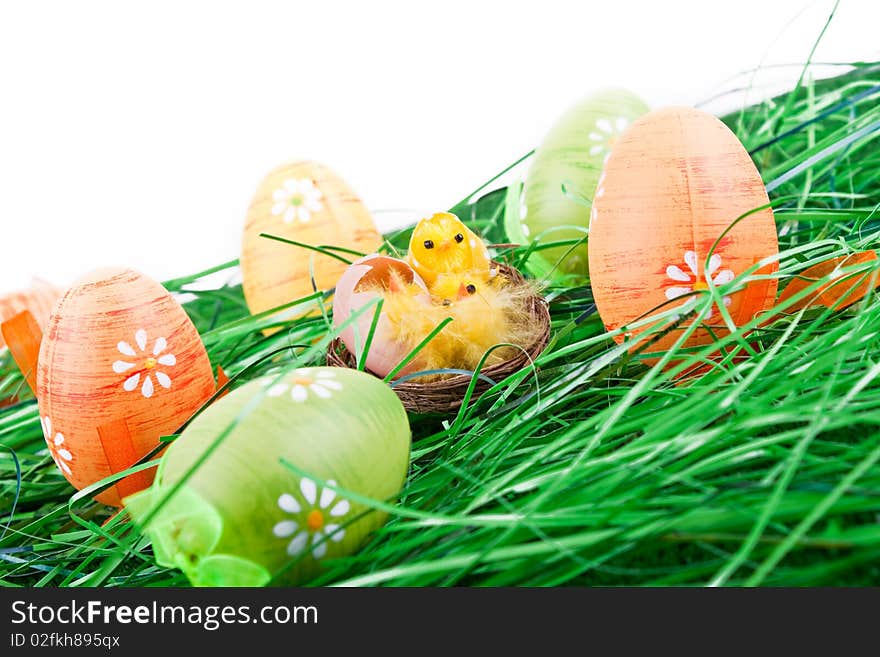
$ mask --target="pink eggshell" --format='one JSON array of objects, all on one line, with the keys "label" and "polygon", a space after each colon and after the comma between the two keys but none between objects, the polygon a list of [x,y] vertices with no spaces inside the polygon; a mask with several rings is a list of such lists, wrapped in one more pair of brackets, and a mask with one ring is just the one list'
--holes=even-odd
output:
[{"label": "pink eggshell", "polygon": [[[423,302],[431,302],[425,283],[407,263],[401,260],[378,254],[370,254],[352,263],[345,271],[337,283],[334,296],[333,327],[338,328],[355,312],[381,296],[377,291],[357,291],[358,286],[368,282],[365,277],[372,276],[374,284],[387,281],[392,270],[403,273],[406,278],[424,291]],[[384,377],[409,353],[410,347],[395,340],[395,329],[384,310],[380,315],[366,361],[366,367],[373,373]],[[367,310],[350,325],[340,332],[340,337],[350,353],[359,353],[372,325],[374,312]],[[414,370],[414,363],[401,370],[400,376]]]}]

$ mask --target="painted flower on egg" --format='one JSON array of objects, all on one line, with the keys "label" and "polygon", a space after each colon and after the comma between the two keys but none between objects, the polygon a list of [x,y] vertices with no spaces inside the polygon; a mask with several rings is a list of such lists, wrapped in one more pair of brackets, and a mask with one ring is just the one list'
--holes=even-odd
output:
[{"label": "painted flower on egg", "polygon": [[[683,285],[674,285],[665,289],[665,296],[669,301],[689,293],[708,289],[706,279],[710,277],[713,285],[718,286],[728,283],[733,280],[735,276],[733,271],[729,269],[719,269],[722,263],[722,256],[714,253],[710,258],[708,267],[704,276],[700,275],[697,255],[692,249],[684,252],[683,259],[688,268],[690,273],[685,272],[679,265],[669,265],[666,269],[666,273],[669,279],[676,283],[683,283]],[[729,306],[731,302],[730,296],[724,296],[722,300],[725,306]],[[712,313],[711,308],[706,317],[711,317]]]},{"label": "painted flower on egg", "polygon": [[295,378],[291,381],[283,381],[271,386],[267,391],[267,395],[271,397],[277,397],[289,392],[293,401],[301,403],[306,401],[310,393],[320,398],[327,399],[331,397],[334,391],[342,390],[342,385],[335,380],[335,372],[325,370],[314,373],[314,370],[299,369],[294,372]]},{"label": "painted flower on egg", "polygon": [[[126,268],[101,268],[80,277],[57,302],[41,341],[36,374],[36,392],[40,418],[51,419],[51,427],[44,426],[46,442],[65,478],[79,490],[127,469],[160,445],[160,438],[176,431],[216,390],[210,361],[200,335],[182,307],[163,286],[140,273]],[[154,472],[148,468],[116,480],[114,484],[88,496],[104,504],[122,506],[122,498],[150,486]]]},{"label": "painted flower on egg", "polygon": [[70,464],[73,460],[73,454],[65,447],[65,436],[60,432],[55,432],[53,436],[53,429],[51,419],[47,416],[40,418],[42,429],[51,455],[56,464],[62,471],[68,475],[72,475]]},{"label": "painted flower on egg", "polygon": [[588,135],[591,142],[589,153],[593,156],[602,155],[605,161],[610,154],[615,142],[630,124],[630,120],[625,117],[619,116],[613,119],[603,117],[598,119],[595,124],[595,130]]},{"label": "painted flower on egg", "polygon": [[[734,326],[746,326],[773,305],[776,296],[778,240],[775,222],[764,182],[747,150],[726,125],[710,113],[687,107],[670,107],[652,112],[636,120],[618,139],[604,167],[600,193],[595,194],[588,249],[590,280],[595,303],[606,329],[614,332],[671,301],[678,305],[693,295],[688,306],[705,310],[700,321],[724,311],[727,325],[711,328],[690,323],[661,333],[654,331],[668,318],[632,331],[615,332],[614,339],[618,344],[632,338],[649,364],[655,355],[674,349],[709,345],[725,337]],[[726,285],[746,273],[751,273],[734,292],[723,291],[708,304],[701,293]]]},{"label": "painted flower on egg", "polygon": [[288,224],[297,221],[304,223],[310,222],[312,213],[323,209],[323,194],[315,185],[313,181],[308,179],[289,179],[284,182],[281,188],[276,190],[272,196],[274,202],[271,211],[272,215],[283,217],[284,222]]},{"label": "painted flower on egg", "polygon": [[[318,498],[316,482],[308,478],[302,478],[300,482],[300,490],[308,507],[303,507],[291,493],[285,493],[280,496],[277,503],[281,510],[289,514],[296,514],[299,520],[287,519],[277,522],[273,528],[273,534],[279,538],[290,538],[286,550],[290,556],[299,556],[310,544],[312,555],[316,560],[326,555],[327,545],[325,538],[339,543],[345,536],[345,531],[338,524],[327,521],[336,518],[340,518],[350,511],[350,503],[344,499],[337,500],[336,492],[329,488],[324,487]],[[328,485],[337,486],[334,480],[328,480]]]},{"label": "painted flower on egg", "polygon": [[135,390],[143,377],[141,393],[145,398],[150,398],[154,394],[155,388],[152,378],[154,375],[159,385],[166,389],[171,389],[172,381],[168,374],[160,369],[159,366],[170,367],[176,364],[176,357],[169,353],[164,353],[168,346],[166,338],[162,337],[157,338],[151,350],[147,352],[148,336],[146,329],[138,329],[135,334],[135,343],[140,351],[138,351],[127,341],[120,341],[117,346],[118,351],[123,355],[134,359],[134,362],[123,360],[116,360],[112,366],[113,371],[118,374],[130,373],[122,384],[125,391],[131,392]]}]

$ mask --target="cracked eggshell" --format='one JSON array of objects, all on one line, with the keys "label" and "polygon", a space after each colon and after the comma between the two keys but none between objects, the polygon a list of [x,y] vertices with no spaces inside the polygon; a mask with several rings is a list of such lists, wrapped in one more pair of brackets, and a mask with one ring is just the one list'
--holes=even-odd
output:
[{"label": "cracked eggshell", "polygon": [[[299,161],[274,168],[261,182],[248,209],[243,236],[240,262],[243,281],[243,290],[250,312],[257,314],[314,294],[312,271],[317,290],[330,290],[346,267],[344,262],[311,250],[259,236],[264,233],[315,246],[335,246],[366,253],[376,251],[382,243],[382,239],[367,208],[344,180],[326,166],[313,161]],[[302,315],[317,309],[317,302],[309,302],[281,311],[277,317],[281,320]]]},{"label": "cracked eggshell", "polygon": [[[417,287],[416,301],[431,304],[431,297],[423,280],[405,261],[378,254],[370,254],[349,265],[337,282],[333,306],[333,327],[338,328],[354,313],[382,295],[374,290],[362,291],[365,286],[386,285],[392,272],[396,272],[404,282]],[[395,331],[387,311],[383,310],[379,318],[366,363],[367,369],[383,378],[404,358],[409,354],[410,347],[394,339]],[[358,355],[370,329],[375,311],[370,308],[360,315],[354,322],[340,333],[340,337],[350,353]],[[403,375],[418,368],[414,361],[398,374]]]},{"label": "cracked eggshell", "polygon": [[[706,289],[708,276],[716,287],[728,283],[761,261],[778,253],[777,233],[765,186],[747,151],[732,132],[717,117],[692,108],[674,107],[655,111],[636,121],[619,139],[608,160],[596,191],[590,225],[589,263],[591,283],[598,310],[607,329],[614,330],[659,307],[662,311],[686,303]],[[724,296],[724,305],[738,327],[773,305],[778,281],[768,276]],[[708,344],[716,338],[702,326],[691,335],[685,346]],[[648,349],[653,352],[666,350],[680,337],[680,329],[671,331]],[[704,323],[712,326],[716,336],[727,333],[717,305]],[[775,261],[761,267],[755,274],[770,275],[778,269]],[[614,336],[621,343],[624,335]]]},{"label": "cracked eggshell", "polygon": [[[157,560],[163,566],[180,568],[195,586],[247,586],[302,584],[321,572],[324,563],[353,553],[387,519],[387,513],[372,508],[364,499],[388,502],[401,491],[409,465],[410,430],[404,406],[388,386],[369,374],[343,368],[305,368],[248,382],[201,412],[164,454],[152,488],[126,499],[126,507],[136,522],[145,517],[209,449],[214,449],[177,492],[158,510],[144,530],[151,537]],[[355,499],[336,487],[360,496]]]},{"label": "cracked eggshell", "polygon": [[[99,269],[78,280],[61,298],[48,322],[38,358],[37,395],[41,421],[50,454],[68,481],[78,490],[127,468],[160,444],[160,437],[174,433],[212,394],[215,386],[210,361],[198,332],[182,308],[160,284],[128,268]],[[123,496],[150,484],[153,470],[127,476],[97,496],[98,501],[119,506]],[[122,421],[127,425],[127,432],[105,428]],[[103,436],[97,430],[105,426]]]}]

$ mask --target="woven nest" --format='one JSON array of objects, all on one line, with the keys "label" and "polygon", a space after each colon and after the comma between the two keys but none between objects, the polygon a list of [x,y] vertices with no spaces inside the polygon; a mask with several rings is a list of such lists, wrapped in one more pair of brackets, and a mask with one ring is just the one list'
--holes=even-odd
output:
[{"label": "woven nest", "polygon": [[[421,383],[417,379],[409,380],[393,385],[393,389],[407,410],[418,413],[450,413],[459,409],[473,377],[461,374]],[[497,382],[529,365],[546,347],[550,334],[550,317],[546,301],[540,295],[534,295],[528,305],[532,321],[540,325],[541,329],[539,336],[525,351],[517,350],[514,357],[481,370],[480,374]],[[349,352],[340,338],[336,338],[329,346],[326,358],[328,366],[357,368],[356,356]],[[522,283],[525,279],[519,271],[503,263],[495,263],[500,273],[514,283]],[[476,399],[492,386],[490,382],[478,377],[472,399]]]}]

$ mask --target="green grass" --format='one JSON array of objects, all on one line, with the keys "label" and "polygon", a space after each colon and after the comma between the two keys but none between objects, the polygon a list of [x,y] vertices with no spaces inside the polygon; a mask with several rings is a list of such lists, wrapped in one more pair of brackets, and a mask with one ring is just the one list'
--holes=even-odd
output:
[{"label": "green grass", "polygon": [[[354,556],[329,562],[325,574],[308,584],[387,585],[879,585],[880,579],[880,301],[874,294],[842,312],[814,309],[793,313],[780,306],[777,321],[759,326],[757,320],[703,349],[672,350],[653,368],[614,342],[595,311],[589,286],[549,286],[553,340],[536,365],[501,382],[475,404],[453,417],[412,416],[413,442],[411,474],[388,523]],[[779,288],[808,266],[829,257],[877,246],[880,236],[880,63],[861,63],[837,77],[812,83],[807,76],[789,93],[722,117],[751,151],[772,196],[780,237]],[[27,399],[0,411],[0,584],[11,586],[186,586],[181,573],[156,566],[148,543],[121,515],[104,525],[112,511],[69,487],[45,452],[35,403]],[[213,363],[222,365],[236,384],[287,365],[322,363],[321,353],[311,345],[332,335],[327,314],[288,322],[270,338],[259,332],[274,320],[248,316],[240,287],[219,284],[195,294],[185,307],[200,330]],[[518,199],[504,188],[472,196],[451,208],[494,242],[507,242],[503,221],[506,205]],[[27,394],[7,355],[0,357],[0,399]],[[671,381],[675,373],[701,362],[714,363],[706,374],[678,386]],[[848,286],[880,273],[872,264],[851,268],[838,284]],[[649,333],[683,325],[678,309],[666,309]],[[185,291],[205,277],[205,272],[165,283],[172,292]],[[501,251],[503,257],[520,266],[535,244]],[[387,235],[388,249],[405,249],[408,231]],[[710,299],[698,298],[689,317],[705,317]],[[727,293],[749,280],[745,274],[724,288]],[[215,268],[232,276],[234,261]]]}]

